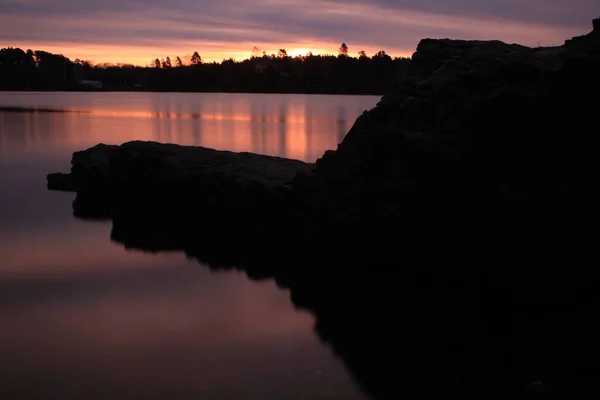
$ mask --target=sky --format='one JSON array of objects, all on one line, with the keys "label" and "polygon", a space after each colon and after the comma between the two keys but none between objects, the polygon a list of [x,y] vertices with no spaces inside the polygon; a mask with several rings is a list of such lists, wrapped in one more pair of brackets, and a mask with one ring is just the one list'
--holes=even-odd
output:
[{"label": "sky", "polygon": [[72,59],[79,58],[96,62],[124,62],[147,66],[153,58],[184,56],[197,51],[205,61],[220,61],[227,58],[244,59],[249,57],[254,46],[270,54],[283,47],[290,55],[305,54],[310,51],[316,54],[336,54],[342,41],[348,44],[350,56],[364,49],[370,56],[381,49],[393,56],[411,56],[421,38],[495,39],[532,46],[560,45],[568,38],[590,32],[592,18],[600,16],[600,2],[596,0],[254,0],[0,0],[0,47],[17,47],[61,53]]}]

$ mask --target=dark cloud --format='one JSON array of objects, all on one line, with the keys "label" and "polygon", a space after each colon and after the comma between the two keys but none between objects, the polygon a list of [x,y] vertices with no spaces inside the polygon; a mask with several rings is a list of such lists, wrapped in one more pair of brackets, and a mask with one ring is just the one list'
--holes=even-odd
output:
[{"label": "dark cloud", "polygon": [[41,43],[178,48],[198,45],[231,49],[248,47],[248,43],[280,45],[291,44],[330,43],[333,50],[338,42],[345,41],[356,46],[404,51],[413,50],[421,37],[492,38],[532,45],[541,44],[559,44],[570,35],[584,33],[591,27],[590,20],[600,14],[600,5],[597,0],[378,0],[256,0],[250,4],[245,0],[198,1],[174,0],[3,0],[0,4],[0,46],[16,43]]}]

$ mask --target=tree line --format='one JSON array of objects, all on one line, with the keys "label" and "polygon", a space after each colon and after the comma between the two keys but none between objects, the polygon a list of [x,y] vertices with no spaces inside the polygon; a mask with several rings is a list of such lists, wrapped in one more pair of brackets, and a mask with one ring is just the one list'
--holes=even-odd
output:
[{"label": "tree line", "polygon": [[23,50],[18,48],[0,48],[0,90],[97,90],[88,81],[102,82],[102,90],[170,91],[179,92],[241,92],[382,94],[397,80],[408,73],[411,63],[409,58],[392,58],[383,50],[369,57],[364,51],[359,51],[356,57],[350,57],[348,46],[343,42],[337,55],[315,55],[311,53],[291,57],[284,48],[274,54],[267,54],[254,46],[251,58],[243,60],[228,59],[221,62],[204,62],[197,50],[191,56],[156,58],[147,66],[136,66],[129,64],[94,64],[89,61],[76,59],[72,61],[64,56],[42,51]]}]

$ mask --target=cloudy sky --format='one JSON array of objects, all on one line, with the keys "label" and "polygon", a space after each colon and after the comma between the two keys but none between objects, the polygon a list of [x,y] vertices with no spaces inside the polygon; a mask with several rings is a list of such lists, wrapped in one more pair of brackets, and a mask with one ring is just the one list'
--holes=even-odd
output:
[{"label": "cloudy sky", "polygon": [[315,53],[336,53],[341,42],[346,42],[352,54],[365,49],[369,55],[382,49],[395,56],[411,54],[422,37],[444,37],[474,39],[499,39],[533,46],[562,44],[564,39],[591,31],[591,20],[600,15],[600,2],[596,0],[253,0],[0,0],[0,47],[10,46],[46,50],[97,62],[129,62],[145,65],[153,58],[189,54],[196,50],[208,61],[232,57],[239,59],[248,58],[254,45],[270,53],[284,47],[291,54],[305,53],[311,50]]}]

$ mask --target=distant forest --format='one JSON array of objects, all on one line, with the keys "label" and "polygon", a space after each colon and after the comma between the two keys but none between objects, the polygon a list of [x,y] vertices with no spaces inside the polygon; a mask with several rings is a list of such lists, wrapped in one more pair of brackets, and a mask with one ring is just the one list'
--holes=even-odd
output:
[{"label": "distant forest", "polygon": [[238,61],[230,59],[219,62],[204,63],[198,52],[194,52],[191,56],[155,59],[146,67],[127,64],[94,64],[89,61],[76,59],[72,61],[64,56],[42,51],[23,50],[19,48],[0,48],[0,90],[65,91],[78,90],[203,92],[306,93],[341,94],[382,94],[395,81],[407,73],[411,63],[410,58],[392,58],[383,50],[370,57],[363,50],[355,57],[349,57],[347,44],[342,44],[338,55],[307,55],[292,57],[283,48],[276,54],[269,55],[254,48],[249,59]]}]

